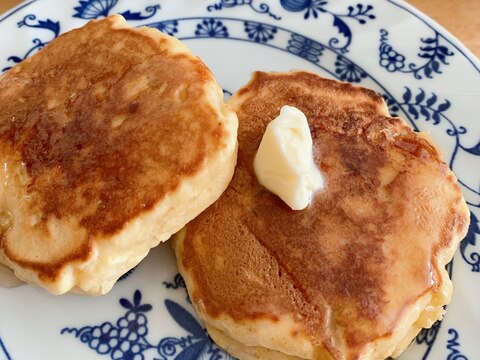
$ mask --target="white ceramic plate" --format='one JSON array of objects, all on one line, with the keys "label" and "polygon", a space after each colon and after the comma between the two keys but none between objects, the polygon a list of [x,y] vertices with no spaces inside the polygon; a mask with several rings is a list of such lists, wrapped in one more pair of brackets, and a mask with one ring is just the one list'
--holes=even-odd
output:
[{"label": "white ceramic plate", "polygon": [[[444,151],[446,159],[458,176],[472,212],[472,225],[453,262],[454,296],[444,321],[421,333],[401,359],[415,360],[424,359],[480,359],[480,353],[480,232],[478,220],[480,214],[480,122],[477,115],[480,98],[480,63],[472,54],[442,28],[403,2],[384,0],[355,0],[337,1],[307,0],[204,0],[33,0],[25,3],[0,17],[0,69],[8,68],[40,49],[61,33],[84,24],[89,20],[120,12],[135,26],[149,25],[182,39],[212,70],[228,95],[247,82],[253,70],[275,70],[308,69],[325,76],[361,84],[385,95],[392,114],[397,114],[408,120],[415,129],[429,132]],[[54,297],[40,289],[24,286],[14,289],[0,289],[0,359],[205,359],[216,360],[230,358],[212,343],[196,319],[186,294],[183,281],[178,275],[169,245],[164,244],[156,249],[106,296],[96,298],[73,295]]]}]

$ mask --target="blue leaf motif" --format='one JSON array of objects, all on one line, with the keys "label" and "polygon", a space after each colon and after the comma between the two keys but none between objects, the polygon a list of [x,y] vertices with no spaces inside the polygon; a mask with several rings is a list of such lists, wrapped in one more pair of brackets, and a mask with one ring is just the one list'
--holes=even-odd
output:
[{"label": "blue leaf motif", "polygon": [[453,55],[453,51],[452,53],[446,46],[439,46],[438,49],[442,54],[449,56]]},{"label": "blue leaf motif", "polygon": [[412,94],[410,89],[408,88],[406,88],[406,90],[403,95],[403,99],[405,103],[408,103],[410,101]]},{"label": "blue leaf motif", "polygon": [[122,306],[123,307],[127,309],[132,310],[134,307],[130,301],[125,298],[121,298],[119,301],[119,302]]},{"label": "blue leaf motif", "polygon": [[129,10],[126,11],[120,14],[127,20],[142,20],[147,19],[153,17],[160,8],[160,5],[153,5],[155,6],[150,6],[146,7],[147,15],[142,15],[142,13],[140,12],[133,12]]},{"label": "blue leaf motif", "polygon": [[430,114],[426,107],[421,107],[420,109],[420,113],[424,116],[426,121],[430,120]]},{"label": "blue leaf motif", "polygon": [[[142,294],[138,289],[133,295],[132,302],[122,297],[119,301],[122,306],[127,309],[124,315],[112,322],[108,321],[104,322],[100,325],[86,326],[78,328],[63,328],[59,333],[64,334],[72,334],[83,343],[100,355],[107,355],[110,359],[135,360],[150,359],[167,360],[178,359],[182,360],[197,359],[214,360],[233,359],[214,344],[201,326],[189,312],[178,304],[170,300],[165,300],[165,306],[172,317],[188,334],[178,337],[164,337],[154,345],[147,338],[149,331],[148,317],[144,314],[152,309],[152,304],[141,304]],[[177,275],[175,280],[180,282],[181,277]],[[157,351],[156,356],[150,351]]]},{"label": "blue leaf motif", "polygon": [[39,19],[38,24],[40,28],[48,29],[54,32],[55,36],[58,36],[60,31],[60,24],[57,20],[57,22],[53,22],[52,20],[48,19],[45,21],[40,20]]},{"label": "blue leaf motif", "polygon": [[351,30],[349,28],[343,20],[336,16],[334,16],[334,19],[333,26],[338,28],[339,33],[344,35],[344,36],[348,38],[352,36]]},{"label": "blue leaf motif", "polygon": [[420,80],[424,76],[428,78],[433,78],[433,73],[441,74],[441,63],[445,65],[449,64],[445,57],[455,55],[446,46],[440,45],[440,41],[444,38],[435,30],[435,36],[430,38],[420,38],[422,44],[419,48],[418,58],[427,60],[422,64],[410,63],[405,67],[405,56],[394,49],[388,42],[388,31],[384,29],[380,30],[379,62],[380,66],[384,68],[389,72],[412,73],[415,78]]},{"label": "blue leaf motif", "polygon": [[445,56],[443,54],[439,53],[438,52],[437,57],[443,64],[449,65],[448,64],[448,63]]},{"label": "blue leaf motif", "polygon": [[20,57],[16,56],[12,56],[8,58],[8,61],[11,61],[15,63],[19,63],[23,60]]},{"label": "blue leaf motif", "polygon": [[[434,50],[435,50],[435,48],[431,46],[424,46],[422,47],[421,45],[420,50],[427,52],[430,52]],[[428,39],[430,42],[431,40],[435,41],[435,39]],[[426,40],[421,40],[424,41]]]},{"label": "blue leaf motif", "polygon": [[408,112],[414,116],[414,119],[418,119],[419,118],[419,114],[415,107],[413,105],[409,104],[408,107]]},{"label": "blue leaf motif", "polygon": [[141,292],[138,290],[136,290],[134,294],[134,307],[137,308],[141,301],[141,296],[142,298]]},{"label": "blue leaf motif", "polygon": [[426,102],[426,106],[429,107],[430,107],[436,103],[437,99],[437,97],[435,93],[432,93],[432,95]]},{"label": "blue leaf motif", "polygon": [[422,42],[429,44],[431,44],[435,42],[436,41],[435,38],[424,38],[426,39],[422,39]]},{"label": "blue leaf motif", "polygon": [[437,111],[439,112],[443,112],[447,110],[451,105],[449,101],[447,99],[446,101],[438,106]]},{"label": "blue leaf motif", "polygon": [[425,93],[423,89],[422,90],[421,88],[419,93],[415,98],[416,103],[419,104],[423,101],[425,97]]},{"label": "blue leaf motif", "polygon": [[288,45],[287,50],[292,53],[296,55],[306,59],[312,62],[318,62],[320,57],[323,53],[324,47],[320,44],[310,39],[297,34],[293,33],[290,40],[288,41]]},{"label": "blue leaf motif", "polygon": [[152,305],[148,304],[144,304],[139,306],[135,309],[139,312],[147,312],[152,310]]},{"label": "blue leaf motif", "polygon": [[354,20],[363,25],[369,20],[376,19],[375,15],[370,13],[373,9],[372,5],[365,6],[361,4],[357,4],[356,6],[348,6],[347,13],[337,13],[329,10],[326,6],[329,1],[321,0],[281,0],[280,2],[283,8],[289,11],[296,12],[305,11],[303,15],[304,19],[319,18],[319,14],[330,14],[333,18],[333,27],[338,28],[338,33],[344,37],[342,40],[335,37],[330,38],[329,45],[342,53],[346,53],[352,41],[352,32],[349,26],[346,22],[348,20]]},{"label": "blue leaf motif", "polygon": [[182,352],[175,357],[175,360],[195,360],[199,359],[205,348],[208,344],[207,340],[204,340],[197,342],[194,344],[185,348]]},{"label": "blue leaf motif", "polygon": [[446,99],[434,109],[433,106],[438,100],[437,95],[433,93],[428,97],[424,89],[420,88],[418,94],[413,97],[412,92],[409,87],[405,87],[405,91],[403,94],[404,103],[399,105],[406,105],[408,113],[412,115],[415,120],[420,118],[420,114],[426,121],[433,119],[434,126],[435,125],[439,124],[443,115],[446,120],[451,123],[452,128],[447,129],[447,135],[454,136],[461,133],[465,133],[467,130],[461,127],[456,127],[446,116],[442,114],[445,111],[451,106],[450,102]]},{"label": "blue leaf motif", "polygon": [[431,67],[427,66],[424,69],[424,73],[426,77],[431,78],[432,78],[432,71]]},{"label": "blue leaf motif", "polygon": [[165,305],[168,311],[174,320],[184,329],[193,335],[198,338],[205,338],[206,336],[204,329],[200,325],[193,316],[182,307],[176,303],[172,301],[167,299],[165,301]]},{"label": "blue leaf motif", "polygon": [[479,143],[476,145],[470,148],[463,148],[465,151],[473,155],[480,156],[480,140]]}]

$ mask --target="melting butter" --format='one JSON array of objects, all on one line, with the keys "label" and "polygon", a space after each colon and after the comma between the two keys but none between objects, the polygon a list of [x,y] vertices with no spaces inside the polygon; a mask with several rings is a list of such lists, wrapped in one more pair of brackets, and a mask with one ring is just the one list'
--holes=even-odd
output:
[{"label": "melting butter", "polygon": [[254,170],[259,183],[278,196],[289,206],[294,210],[303,210],[310,204],[313,193],[323,188],[324,182],[322,175],[313,160],[312,138],[306,117],[303,112],[294,107],[285,105],[281,110],[279,116],[269,123],[266,129],[254,160]]}]

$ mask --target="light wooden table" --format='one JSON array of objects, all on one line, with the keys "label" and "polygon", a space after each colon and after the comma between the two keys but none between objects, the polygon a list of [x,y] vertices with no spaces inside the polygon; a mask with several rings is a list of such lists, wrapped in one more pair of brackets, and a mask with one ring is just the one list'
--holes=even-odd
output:
[{"label": "light wooden table", "polygon": [[[444,0],[409,0],[407,1],[435,20],[449,31],[462,42],[478,57],[480,57],[480,0],[456,0],[452,1]],[[0,0],[0,13],[4,12],[21,2],[21,0]]]}]

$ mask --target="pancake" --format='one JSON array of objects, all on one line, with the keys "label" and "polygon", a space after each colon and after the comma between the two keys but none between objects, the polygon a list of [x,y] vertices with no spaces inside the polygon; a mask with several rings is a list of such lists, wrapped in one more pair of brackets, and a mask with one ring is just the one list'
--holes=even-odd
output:
[{"label": "pancake", "polygon": [[236,161],[236,134],[238,123],[235,113],[223,102],[223,93],[209,69],[179,41],[154,29],[129,27],[121,16],[115,15],[99,21],[92,21],[83,27],[60,36],[37,54],[16,66],[0,77],[0,157],[2,166],[0,208],[0,262],[11,268],[20,279],[43,287],[55,295],[71,291],[102,295],[110,290],[117,279],[144,258],[152,247],[167,239],[218,198],[230,181]]},{"label": "pancake", "polygon": [[[240,359],[383,359],[398,356],[422,328],[427,328],[444,315],[443,306],[451,300],[452,285],[445,268],[468,229],[469,212],[455,177],[443,160],[437,147],[424,135],[415,133],[402,119],[390,116],[382,97],[371,90],[323,78],[311,73],[299,71],[288,73],[255,73],[251,81],[236,93],[229,102],[237,113],[239,121],[237,167],[230,186],[217,201],[175,236],[174,247],[180,271],[184,278],[194,306],[214,341]],[[314,162],[323,174],[326,187],[314,195],[311,203],[305,210],[293,211],[279,198],[258,183],[253,168],[253,161],[267,124],[277,116],[283,105],[295,106],[306,114],[312,134]]]}]

